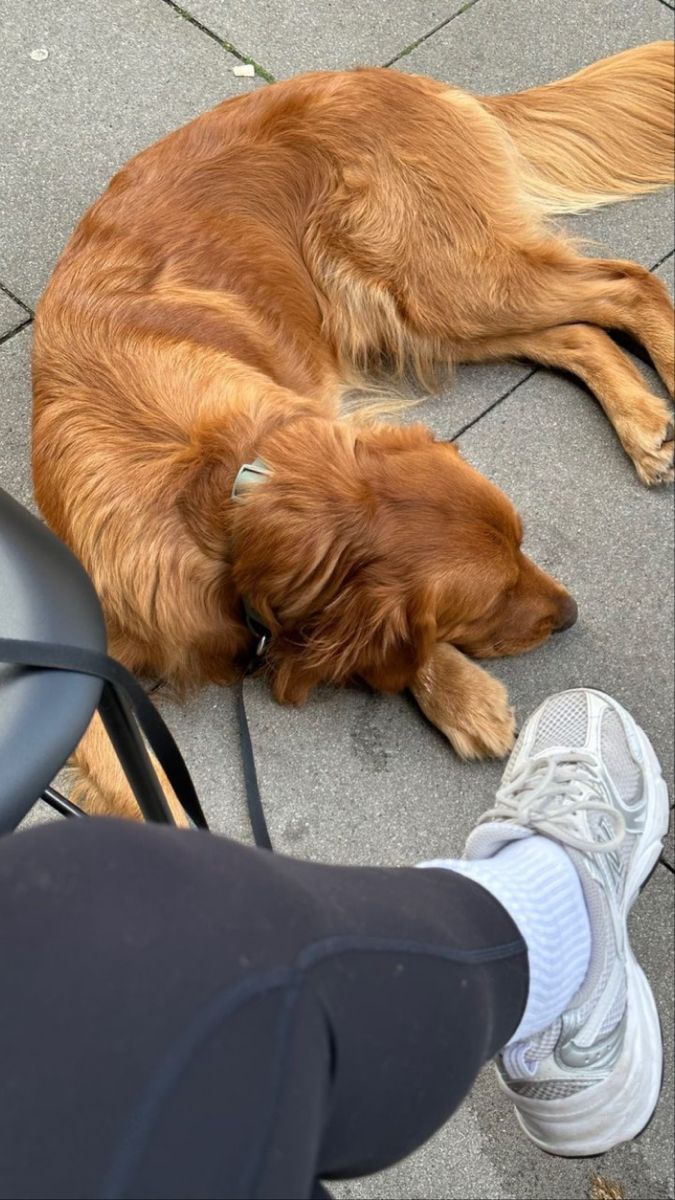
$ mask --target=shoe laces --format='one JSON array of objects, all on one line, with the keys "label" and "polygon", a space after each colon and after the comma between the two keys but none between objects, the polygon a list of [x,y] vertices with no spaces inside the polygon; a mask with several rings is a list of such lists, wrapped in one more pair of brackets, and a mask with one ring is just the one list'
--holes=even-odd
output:
[{"label": "shoe laces", "polygon": [[[625,839],[626,827],[622,813],[608,802],[606,788],[598,762],[594,756],[580,751],[560,750],[526,760],[508,783],[501,785],[496,794],[496,804],[480,818],[480,823],[498,820],[507,820],[550,837],[567,846],[586,853],[606,853],[617,849]],[[579,833],[578,814],[590,812],[601,814],[608,819],[615,834],[603,841],[588,838]]]}]

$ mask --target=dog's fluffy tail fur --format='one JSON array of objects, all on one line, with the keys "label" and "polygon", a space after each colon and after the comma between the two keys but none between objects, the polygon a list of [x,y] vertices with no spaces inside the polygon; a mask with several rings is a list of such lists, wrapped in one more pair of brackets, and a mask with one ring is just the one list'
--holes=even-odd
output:
[{"label": "dog's fluffy tail fur", "polygon": [[674,43],[663,40],[614,55],[561,80],[512,95],[479,98],[481,102],[504,126],[519,152],[523,183],[529,199],[545,214],[575,212],[654,191],[674,182],[674,148],[675,74]]}]

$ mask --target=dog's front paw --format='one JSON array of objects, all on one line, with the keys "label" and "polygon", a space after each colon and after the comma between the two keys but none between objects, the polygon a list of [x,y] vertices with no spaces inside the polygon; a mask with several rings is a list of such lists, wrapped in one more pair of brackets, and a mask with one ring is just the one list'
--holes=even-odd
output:
[{"label": "dog's front paw", "polygon": [[443,730],[459,756],[469,760],[490,757],[503,758],[512,748],[515,736],[515,714],[509,703],[507,691],[502,683],[482,671],[479,687],[475,680],[460,711],[455,713],[447,728]]},{"label": "dog's front paw", "polygon": [[414,696],[427,717],[448,739],[459,756],[468,760],[489,757],[503,757],[511,750],[515,735],[515,718],[504,685],[462,654],[451,645],[440,643],[435,648],[429,661],[419,673],[412,688]]}]

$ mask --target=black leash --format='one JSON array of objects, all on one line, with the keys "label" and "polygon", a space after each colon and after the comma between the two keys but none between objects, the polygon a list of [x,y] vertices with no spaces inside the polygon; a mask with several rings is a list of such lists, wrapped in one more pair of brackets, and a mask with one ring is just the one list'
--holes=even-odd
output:
[{"label": "black leash", "polygon": [[[255,650],[249,662],[244,676],[237,686],[237,713],[247,808],[255,844],[258,848],[273,851],[260,793],[245,701],[245,679],[260,665],[271,637],[271,631],[245,594],[242,598],[243,615],[247,626],[255,641]],[[243,464],[237,473],[231,491],[231,499],[237,502],[247,490],[265,482],[272,473],[268,465],[258,457],[252,462]]]},{"label": "black leash", "polygon": [[[245,690],[246,678],[258,668],[267,643],[267,636],[254,628],[258,641],[256,651],[249,663],[245,673],[236,686],[236,705],[242,764],[247,810],[255,845],[259,848],[274,851],[264,811],[259,785],[245,699]],[[42,798],[67,816],[80,815],[72,810],[74,806],[70,805],[70,811],[54,801],[54,794],[50,797],[45,794]],[[162,686],[162,680],[158,680],[149,690],[148,694],[152,694]],[[61,801],[66,800],[57,793]]]},{"label": "black leash", "polygon": [[209,829],[185,762],[170,731],[134,676],[119,663],[102,653],[73,646],[14,639],[0,638],[0,661],[17,666],[60,670],[102,678],[117,694],[121,693],[129,702],[139,725],[187,815],[198,828]]},{"label": "black leash", "polygon": [[237,712],[243,772],[248,813],[255,844],[258,848],[273,851],[271,840],[262,804],[245,702],[245,686],[246,676],[237,684]]}]

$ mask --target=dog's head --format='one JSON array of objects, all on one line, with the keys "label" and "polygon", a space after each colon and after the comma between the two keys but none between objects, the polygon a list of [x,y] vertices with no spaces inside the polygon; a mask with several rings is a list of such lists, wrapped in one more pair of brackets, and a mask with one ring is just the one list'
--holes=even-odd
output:
[{"label": "dog's head", "polygon": [[399,691],[410,684],[437,641],[449,642],[475,657],[515,654],[531,649],[576,620],[576,605],[564,587],[522,554],[522,523],[508,498],[462,459],[453,444],[435,441],[426,428],[378,426],[363,428],[318,419],[299,421],[272,436],[260,451],[272,474],[239,504],[233,521],[236,585],[273,632],[271,657],[278,699],[301,702],[316,683],[359,676],[381,691]]}]

